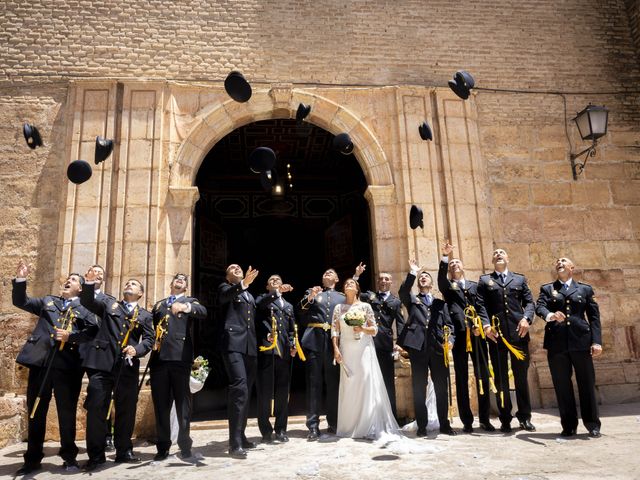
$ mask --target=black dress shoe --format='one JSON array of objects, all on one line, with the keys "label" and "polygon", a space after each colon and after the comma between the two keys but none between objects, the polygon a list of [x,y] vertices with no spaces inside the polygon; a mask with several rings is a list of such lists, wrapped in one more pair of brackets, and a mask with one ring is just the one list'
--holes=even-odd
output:
[{"label": "black dress shoe", "polygon": [[247,457],[247,452],[241,447],[237,447],[239,448],[231,448],[229,451],[229,455],[234,458],[241,459],[246,459]]},{"label": "black dress shoe", "polygon": [[336,428],[332,426],[329,426],[326,431],[327,431],[328,434],[335,434],[336,432]]},{"label": "black dress shoe", "polygon": [[500,429],[501,432],[506,433],[511,433],[512,431],[511,425],[508,423],[502,423]]},{"label": "black dress shoe", "polygon": [[261,442],[263,443],[272,444],[274,439],[271,433],[262,436],[262,438]]},{"label": "black dress shoe", "polygon": [[23,476],[31,473],[41,469],[41,465],[40,463],[34,464],[36,463],[25,463],[23,466],[16,471],[15,476]]},{"label": "black dress shoe", "polygon": [[192,457],[193,455],[191,450],[181,450],[180,454],[180,458],[183,459],[187,459]]},{"label": "black dress shoe", "polygon": [[169,451],[168,450],[166,451],[158,451],[154,457],[154,461],[161,461],[167,459],[169,455]]},{"label": "black dress shoe", "polygon": [[137,463],[141,461],[141,459],[140,458],[135,456],[131,450],[127,450],[124,454],[120,455],[116,455],[115,459],[115,463]]},{"label": "black dress shoe", "polygon": [[526,420],[522,422],[520,422],[520,427],[526,431],[535,432],[536,430],[535,426],[529,421],[531,420]]},{"label": "black dress shoe", "polygon": [[90,472],[96,470],[99,466],[104,464],[107,461],[103,458],[99,459],[90,459],[83,465],[82,469],[86,472]]},{"label": "black dress shoe", "polygon": [[489,422],[485,422],[487,423],[480,423],[480,428],[485,431],[489,432],[493,432],[496,430],[494,426]]},{"label": "black dress shoe", "polygon": [[257,443],[250,441],[249,440],[245,438],[242,442],[242,448],[245,449],[253,449],[257,447]]},{"label": "black dress shoe", "polygon": [[601,434],[599,428],[595,428],[589,431],[589,437],[596,438],[602,437],[601,436]]},{"label": "black dress shoe", "polygon": [[472,425],[464,425],[463,428],[463,432],[466,433],[473,433],[474,430],[473,429]]},{"label": "black dress shoe", "polygon": [[286,432],[278,432],[280,433],[276,433],[275,438],[276,441],[284,443],[289,441],[289,437],[287,436]]},{"label": "black dress shoe", "polygon": [[571,437],[575,435],[576,435],[577,431],[576,429],[563,429],[560,435],[563,437]]},{"label": "black dress shoe", "polygon": [[319,439],[319,430],[315,427],[313,427],[309,429],[309,432],[307,438],[308,441],[315,441]]},{"label": "black dress shoe", "polygon": [[439,431],[441,432],[439,433],[445,434],[451,436],[456,436],[457,434],[457,433],[453,428],[449,426],[450,427],[441,427]]},{"label": "black dress shoe", "polygon": [[427,436],[427,432],[426,428],[418,428],[417,433],[416,431],[416,436],[419,437],[425,437]]}]

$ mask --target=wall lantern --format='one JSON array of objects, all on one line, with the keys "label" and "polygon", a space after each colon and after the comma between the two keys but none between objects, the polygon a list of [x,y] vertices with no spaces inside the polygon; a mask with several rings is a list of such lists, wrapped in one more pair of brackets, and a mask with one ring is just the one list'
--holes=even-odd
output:
[{"label": "wall lantern", "polygon": [[[582,140],[592,140],[592,144],[584,150],[576,154],[571,153],[570,156],[572,171],[574,180],[577,180],[579,175],[583,172],[589,157],[595,156],[596,152],[597,140],[607,133],[608,115],[608,110],[604,107],[589,104],[585,109],[578,113],[574,119],[579,131]],[[581,163],[575,160],[584,154],[586,159]]]}]

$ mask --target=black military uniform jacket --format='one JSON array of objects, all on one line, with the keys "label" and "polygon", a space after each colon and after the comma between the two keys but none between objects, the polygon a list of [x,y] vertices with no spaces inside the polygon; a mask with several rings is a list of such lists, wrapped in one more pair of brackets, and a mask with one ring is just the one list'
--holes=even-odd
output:
[{"label": "black military uniform jacket", "polygon": [[555,282],[546,284],[541,286],[540,293],[536,306],[536,314],[546,320],[547,314],[562,311],[567,317],[564,322],[550,321],[545,324],[544,348],[551,352],[557,353],[568,351],[589,351],[592,344],[602,344],[600,315],[598,305],[594,297],[594,291],[590,285],[572,280],[568,290],[563,290],[563,284],[557,280]]},{"label": "black military uniform jacket", "polygon": [[237,352],[257,357],[257,346],[255,320],[256,312],[256,306],[254,298],[248,290],[243,290],[241,283],[233,284],[224,281],[218,288],[219,320],[222,324],[222,329],[220,341],[222,350],[226,352]]},{"label": "black military uniform jacket", "polygon": [[481,276],[478,283],[477,292],[477,305],[486,309],[487,316],[490,321],[493,315],[498,316],[501,332],[510,344],[527,344],[530,339],[529,333],[522,339],[517,332],[517,325],[525,315],[530,325],[534,321],[535,308],[533,296],[523,275],[509,271],[504,284],[495,271]]},{"label": "black military uniform jacket", "polygon": [[373,338],[376,350],[391,352],[393,349],[393,331],[392,327],[394,320],[396,323],[396,331],[399,338],[405,323],[401,308],[402,304],[399,298],[390,293],[385,300],[381,299],[376,292],[370,291],[361,294],[360,300],[370,304],[374,312],[375,318],[378,328],[378,332]]},{"label": "black military uniform jacket", "polygon": [[118,302],[112,297],[105,294],[94,296],[94,284],[85,284],[80,296],[81,304],[101,318],[100,328],[94,340],[82,346],[83,367],[104,372],[112,372],[125,346],[122,343],[131,327],[131,332],[128,337],[127,344],[133,346],[136,351],[136,357],[132,362],[132,367],[137,369],[139,365],[139,358],[145,355],[153,348],[154,334],[152,316],[147,310],[137,305],[131,313],[127,312],[124,302]]},{"label": "black military uniform jacket", "polygon": [[[312,301],[307,300],[312,289],[308,289],[300,303],[303,314],[302,319],[303,326],[307,327],[304,332],[300,343],[304,350],[316,352],[322,352],[328,349],[332,351],[331,340],[331,325],[333,318],[333,311],[337,305],[345,302],[345,295],[332,289],[325,289],[316,295]],[[325,328],[317,327],[308,327],[309,324],[326,324]]]},{"label": "black military uniform jacket", "polygon": [[460,335],[465,333],[467,327],[472,328],[473,326],[470,321],[466,320],[464,310],[469,306],[473,306],[481,320],[483,326],[490,324],[485,308],[477,303],[477,283],[469,280],[465,279],[463,288],[458,282],[449,280],[447,276],[448,270],[448,262],[441,261],[439,266],[438,277],[438,287],[444,298],[447,304],[451,318],[457,334]]},{"label": "black military uniform jacket", "polygon": [[191,304],[191,313],[180,312],[177,316],[172,313],[171,308],[167,305],[168,297],[156,303],[152,311],[153,320],[154,336],[157,325],[168,315],[167,327],[167,331],[162,340],[160,349],[151,356],[150,362],[163,361],[179,361],[191,364],[194,358],[194,351],[192,333],[192,323],[194,319],[205,319],[207,315],[207,309],[195,298],[182,295],[175,299],[175,303],[187,303]]},{"label": "black military uniform jacket", "polygon": [[398,338],[398,344],[406,349],[422,350],[425,340],[427,343],[427,347],[439,354],[443,354],[444,334],[444,327],[449,326],[449,342],[454,343],[455,333],[448,309],[444,301],[434,297],[431,307],[427,306],[420,298],[411,292],[416,277],[413,273],[409,273],[399,290],[399,296],[408,311],[408,318],[401,333]]},{"label": "black military uniform jacket", "polygon": [[99,327],[99,319],[80,304],[79,299],[75,298],[67,308],[63,310],[64,298],[52,295],[36,298],[28,298],[26,292],[27,282],[17,282],[13,280],[12,302],[14,306],[28,312],[39,316],[36,326],[17,357],[16,362],[27,367],[44,367],[48,356],[52,348],[59,348],[59,343],[54,340],[55,328],[63,328],[64,319],[72,317],[72,327],[70,336],[62,351],[57,351],[52,367],[63,369],[74,369],[80,367],[80,359],[78,351],[79,345],[93,339],[98,331]]},{"label": "black military uniform jacket", "polygon": [[[278,335],[278,346],[280,354],[284,360],[291,358],[289,352],[291,347],[295,346],[294,341],[294,331],[295,319],[293,305],[274,293],[266,293],[261,295],[256,299],[257,307],[257,320],[256,327],[259,344],[266,347],[272,345],[267,339],[268,334],[272,333],[272,316],[276,319]],[[260,353],[272,355],[278,354],[275,348]],[[283,300],[284,306],[281,306],[279,298]]]}]

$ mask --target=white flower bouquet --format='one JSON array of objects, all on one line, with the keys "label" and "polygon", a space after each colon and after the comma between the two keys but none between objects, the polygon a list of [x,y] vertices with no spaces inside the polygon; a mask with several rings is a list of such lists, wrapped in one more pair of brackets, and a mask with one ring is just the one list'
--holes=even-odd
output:
[{"label": "white flower bouquet", "polygon": [[[363,311],[358,309],[350,309],[344,316],[344,320],[347,325],[351,327],[364,326],[366,321],[365,315]],[[354,334],[354,338],[358,340],[362,338],[362,332],[358,332]]]},{"label": "white flower bouquet", "polygon": [[208,360],[202,357],[203,356],[198,356],[194,361],[192,365],[190,377],[190,389],[191,393],[196,393],[202,389],[208,375],[210,371]]}]

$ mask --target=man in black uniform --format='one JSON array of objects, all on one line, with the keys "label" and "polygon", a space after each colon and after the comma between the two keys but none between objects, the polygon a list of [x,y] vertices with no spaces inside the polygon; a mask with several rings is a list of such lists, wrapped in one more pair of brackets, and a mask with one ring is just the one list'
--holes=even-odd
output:
[{"label": "man in black uniform", "polygon": [[94,291],[97,275],[95,265],[86,274],[86,282],[80,297],[82,305],[102,319],[100,329],[94,340],[83,346],[83,365],[89,377],[86,400],[84,405],[87,412],[86,444],[89,460],[83,467],[85,471],[92,471],[105,462],[105,437],[108,431],[107,420],[112,395],[114,396],[115,414],[114,430],[116,453],[116,462],[135,462],[140,460],[133,454],[131,438],[134,426],[138,394],[137,385],[139,366],[139,358],[147,354],[153,346],[154,336],[152,317],[150,313],[137,304],[143,293],[143,285],[133,278],[126,282],[123,291],[123,300],[119,302],[107,295],[95,295]]},{"label": "man in black uniform", "polygon": [[170,296],[156,303],[152,312],[156,339],[150,359],[150,378],[152,398],[155,412],[157,440],[155,462],[168,458],[171,444],[170,415],[172,403],[175,401],[179,432],[177,441],[182,459],[191,457],[192,440],[190,436],[191,404],[192,400],[189,384],[191,368],[194,357],[193,353],[192,324],[194,320],[206,319],[207,310],[196,298],[185,296],[189,280],[185,274],[177,273],[170,284]]},{"label": "man in black uniform", "polygon": [[345,302],[345,297],[342,293],[336,292],[335,287],[339,279],[335,269],[329,269],[323,273],[322,286],[315,286],[307,290],[300,303],[303,314],[302,322],[306,329],[300,342],[307,359],[306,363],[307,427],[309,429],[308,440],[313,442],[319,438],[320,407],[322,402],[323,381],[327,389],[326,416],[328,425],[327,433],[336,433],[339,386],[339,366],[333,363],[333,346],[331,340],[331,326],[335,305]]},{"label": "man in black uniform", "polygon": [[479,336],[479,325],[473,326],[465,315],[465,309],[473,307],[483,329],[488,335],[492,335],[489,321],[483,308],[478,306],[476,301],[477,291],[477,283],[466,279],[462,262],[458,258],[449,259],[454,246],[447,242],[443,247],[442,256],[438,273],[438,287],[447,304],[455,330],[456,341],[453,348],[453,352],[456,386],[456,396],[459,415],[464,427],[463,431],[467,433],[473,432],[473,414],[470,407],[468,373],[468,356],[471,355],[474,368],[479,408],[479,421],[481,429],[491,432],[496,430],[490,422],[489,375],[487,362],[488,354],[486,342]]},{"label": "man in black uniform", "polygon": [[229,456],[242,459],[247,457],[246,449],[255,448],[255,443],[248,440],[245,434],[251,391],[255,380],[257,357],[257,348],[255,319],[256,307],[254,298],[247,289],[257,276],[259,272],[249,266],[245,276],[240,265],[232,264],[226,268],[226,280],[218,287],[218,302],[219,306],[218,321],[221,322],[222,334],[220,339],[224,365],[229,379],[228,411],[229,433]]},{"label": "man in black uniform", "polygon": [[529,356],[528,343],[530,339],[528,331],[534,317],[534,300],[524,276],[508,270],[509,257],[504,249],[496,249],[491,257],[496,271],[480,276],[477,289],[477,306],[486,309],[487,315],[501,337],[525,355],[520,361],[507,347],[502,338],[492,339],[489,345],[492,364],[497,376],[497,391],[496,396],[501,424],[500,432],[511,433],[512,405],[509,390],[509,357],[513,373],[518,410],[516,414],[522,428],[528,431],[536,431],[531,421],[531,404],[527,376],[529,364]]},{"label": "man in black uniform", "polygon": [[[415,260],[409,260],[411,270],[399,290],[399,296],[408,311],[408,318],[402,331],[398,338],[398,344],[408,351],[411,364],[413,397],[415,414],[418,428],[417,436],[427,436],[428,414],[426,404],[427,375],[430,371],[435,393],[440,432],[449,435],[456,435],[448,419],[448,398],[447,394],[449,370],[445,364],[444,347],[446,340],[449,351],[453,346],[456,337],[445,301],[434,298],[431,292],[433,284],[431,275],[422,269]],[[410,292],[418,275],[419,295]],[[448,339],[445,339],[445,326],[449,334]]]},{"label": "man in black uniform", "polygon": [[[38,298],[29,298],[26,293],[26,279],[30,272],[30,267],[20,260],[17,268],[12,294],[13,305],[39,317],[33,332],[17,357],[17,363],[29,368],[27,392],[28,424],[28,447],[24,457],[24,464],[15,475],[25,475],[40,469],[46,428],[46,417],[53,390],[57,407],[61,446],[58,454],[63,458],[65,470],[77,470],[78,466],[76,459],[78,449],[75,443],[77,402],[80,394],[83,373],[78,352],[78,345],[90,341],[98,331],[99,321],[93,314],[80,305],[78,295],[82,289],[83,277],[74,273],[69,275],[62,288],[61,296],[50,295]],[[39,394],[39,402],[32,419],[33,410]],[[47,375],[47,367],[51,361],[51,368]]]},{"label": "man in black uniform", "polygon": [[[293,306],[283,298],[282,294],[293,290],[291,285],[282,283],[280,275],[272,275],[267,282],[268,293],[260,295],[256,300],[257,306],[257,320],[256,324],[257,336],[261,345],[258,360],[257,390],[258,398],[258,425],[264,442],[270,443],[273,439],[272,434],[274,429],[270,422],[271,402],[274,402],[273,410],[275,417],[275,440],[281,442],[289,441],[286,433],[288,417],[288,401],[290,381],[291,363],[296,352],[294,341],[294,331],[295,319]],[[273,333],[277,332],[277,339]]]},{"label": "man in black uniform", "polygon": [[[101,265],[95,264],[89,268],[95,273],[94,290],[94,294],[97,301],[104,301],[106,297],[112,301],[116,301],[115,297],[110,296],[104,292],[104,283],[105,273],[104,269]],[[115,450],[112,433],[113,433],[113,425],[112,421],[113,417],[113,411],[111,417],[107,421],[107,432],[105,440],[105,452],[111,452]],[[80,349],[81,359],[83,355],[83,349]]]},{"label": "man in black uniform", "polygon": [[572,380],[572,370],[575,371],[580,403],[580,410],[583,423],[591,437],[600,437],[600,422],[595,389],[595,374],[592,357],[598,357],[602,352],[601,328],[599,310],[593,289],[590,285],[573,280],[574,263],[569,259],[565,257],[557,259],[555,267],[557,275],[557,281],[542,286],[536,306],[536,313],[547,322],[545,326],[544,348],[547,349],[548,362],[560,413],[562,429],[561,436],[568,437],[576,435],[578,420]]},{"label": "man in black uniform", "polygon": [[[393,282],[392,275],[386,272],[382,272],[378,275],[377,286],[378,292],[369,291],[362,293],[360,300],[370,304],[374,312],[379,332],[373,338],[377,357],[391,405],[393,414],[397,419],[395,381],[394,350],[397,348],[394,341],[393,322],[399,337],[404,325],[404,318],[402,314],[402,303],[399,298],[392,294],[390,290]],[[358,281],[367,266],[361,263],[357,266],[353,279]]]}]

